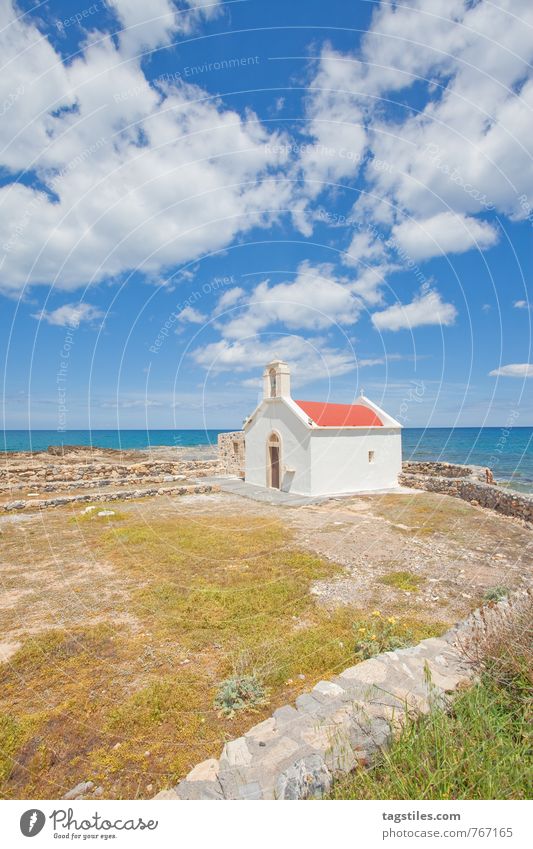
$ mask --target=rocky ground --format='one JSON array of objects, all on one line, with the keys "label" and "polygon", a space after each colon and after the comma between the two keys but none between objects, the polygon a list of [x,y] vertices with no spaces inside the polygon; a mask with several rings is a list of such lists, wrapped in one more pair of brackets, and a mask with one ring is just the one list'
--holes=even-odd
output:
[{"label": "rocky ground", "polygon": [[439,618],[452,622],[467,614],[492,587],[514,588],[530,583],[533,572],[533,534],[519,522],[450,497],[431,493],[417,492],[400,495],[368,496],[314,506],[298,512],[292,519],[300,543],[343,565],[346,573],[341,577],[315,585],[314,591],[321,603],[331,606],[348,603],[379,608],[402,605],[416,615]]},{"label": "rocky ground", "polygon": [[[152,691],[153,709],[142,702],[142,688],[169,675],[174,682],[165,699],[188,674],[186,704],[196,686],[199,700],[221,673],[220,638],[209,635],[207,648],[195,651],[194,609],[174,606],[193,580],[200,580],[201,602],[215,605],[207,614],[215,632],[231,605],[215,606],[234,581],[253,577],[269,557],[287,563],[294,552],[307,552],[337,566],[321,570],[307,586],[304,608],[297,593],[275,602],[278,614],[289,603],[290,639],[303,639],[320,627],[320,642],[307,644],[307,663],[328,642],[338,645],[329,666],[341,669],[349,665],[352,621],[377,609],[385,616],[402,617],[423,628],[439,626],[438,634],[467,615],[488,593],[530,586],[533,569],[531,529],[520,521],[436,492],[409,492],[361,496],[296,507],[260,503],[224,492],[121,500],[109,505],[72,503],[50,510],[29,508],[0,512],[0,658],[5,679],[2,700],[11,692],[8,711],[14,714],[7,731],[21,740],[18,772],[9,781],[8,795],[40,799],[45,775],[49,794],[62,795],[79,782],[100,774],[105,798],[134,793],[138,776],[152,775],[138,793],[150,797],[166,782],[169,771],[178,779],[207,753],[195,750],[196,727],[177,767],[171,765],[179,746],[169,734],[187,735],[179,726],[187,711],[178,706],[156,738],[168,740],[163,767],[156,759],[149,723],[162,697],[160,690]],[[151,477],[158,488],[201,481],[216,472],[216,457],[191,449],[156,449],[146,452],[114,452],[73,449],[62,454],[12,455],[2,470],[2,504],[13,498],[41,499],[44,493],[110,494],[147,485]],[[90,722],[100,723],[98,709],[113,718],[117,698],[131,706],[118,731],[101,738]],[[304,680],[291,673],[272,697],[291,701],[298,693],[292,691],[325,673],[313,667]],[[239,727],[228,729],[202,705],[213,736],[212,751],[218,751],[220,735],[238,736]],[[62,731],[79,723],[78,711],[88,711],[83,746]],[[24,674],[38,688],[31,708],[21,688]],[[83,680],[71,700],[62,694],[74,685],[78,672]],[[290,566],[295,579],[299,568],[298,553]],[[37,716],[45,730],[32,731]],[[237,588],[231,602],[238,616]],[[136,731],[141,715],[147,730]],[[130,771],[129,783],[122,784],[126,769]],[[171,623],[175,614],[181,637]],[[105,779],[109,759],[112,778]],[[45,761],[39,746],[48,746]]]},{"label": "rocky ground", "polygon": [[[225,493],[204,494],[182,497],[170,496],[113,504],[111,509],[147,524],[179,517],[211,516],[215,526],[218,517],[239,516],[245,530],[247,518],[282,523],[292,531],[295,546],[317,553],[345,567],[341,575],[315,584],[312,590],[320,604],[333,608],[342,605],[410,612],[416,616],[452,624],[474,608],[486,592],[496,587],[516,588],[530,584],[533,571],[533,533],[519,522],[447,496],[434,493],[417,492],[389,495],[369,495],[295,508],[263,504]],[[3,589],[0,605],[0,633],[6,655],[18,646],[21,635],[58,624],[67,626],[111,615],[116,593],[120,596],[129,589],[124,574],[117,575],[110,564],[89,559],[83,530],[89,508],[73,505],[51,511],[12,513],[0,517],[3,551],[1,570]],[[101,595],[101,578],[105,578],[105,594]]]}]

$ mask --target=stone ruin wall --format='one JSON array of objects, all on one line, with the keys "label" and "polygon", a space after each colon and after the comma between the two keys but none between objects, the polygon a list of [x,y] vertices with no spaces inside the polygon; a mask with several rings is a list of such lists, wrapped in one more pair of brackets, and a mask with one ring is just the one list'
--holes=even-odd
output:
[{"label": "stone ruin wall", "polygon": [[460,498],[476,506],[488,508],[505,515],[520,519],[528,523],[533,523],[533,496],[515,491],[498,485],[484,482],[483,478],[485,470],[478,467],[470,467],[451,464],[423,462],[405,462],[399,477],[399,483],[404,486],[445,494]]},{"label": "stone ruin wall", "polygon": [[212,476],[218,472],[218,460],[197,460],[187,461],[178,459],[174,461],[144,460],[137,462],[88,462],[84,459],[66,457],[63,462],[51,462],[44,452],[42,457],[36,457],[34,462],[28,463],[26,459],[18,464],[16,457],[8,464],[0,468],[0,492],[33,489],[45,492],[54,492],[59,490],[91,488],[126,483],[155,483],[186,479],[192,475],[195,479]]},{"label": "stone ruin wall", "polygon": [[162,495],[200,494],[219,490],[206,480],[217,474],[219,468],[217,458],[192,460],[181,458],[178,453],[175,459],[160,459],[137,452],[123,452],[111,449],[87,449],[73,446],[51,447],[48,451],[34,453],[18,452],[8,456],[6,464],[0,470],[0,512],[27,509],[34,510],[74,503],[113,501]]},{"label": "stone ruin wall", "polygon": [[472,467],[444,462],[432,461],[404,461],[402,464],[402,472],[406,473],[421,474],[433,476],[442,476],[452,478],[469,477],[473,472],[474,467]]},{"label": "stone ruin wall", "polygon": [[235,475],[244,478],[245,470],[245,443],[243,430],[238,432],[221,433],[218,437],[218,452],[220,467],[221,474]]}]

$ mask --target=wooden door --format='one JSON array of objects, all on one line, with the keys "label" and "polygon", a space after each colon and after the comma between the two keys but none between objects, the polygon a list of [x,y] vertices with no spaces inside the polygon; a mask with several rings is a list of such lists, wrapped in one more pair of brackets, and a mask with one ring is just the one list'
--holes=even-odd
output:
[{"label": "wooden door", "polygon": [[280,487],[280,465],[279,458],[280,454],[279,450],[279,446],[272,445],[269,447],[270,455],[270,465],[271,473],[270,477],[271,481],[271,487],[279,489]]}]

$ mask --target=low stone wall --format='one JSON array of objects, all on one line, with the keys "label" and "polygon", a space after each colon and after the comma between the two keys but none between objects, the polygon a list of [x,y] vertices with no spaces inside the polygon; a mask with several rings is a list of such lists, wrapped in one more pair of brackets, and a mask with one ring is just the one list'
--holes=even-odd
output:
[{"label": "low stone wall", "polygon": [[474,676],[472,666],[466,661],[461,647],[476,635],[494,627],[529,599],[527,592],[522,592],[474,614],[440,638],[426,639],[416,646],[382,654],[347,669],[331,681],[321,681],[309,692],[298,697],[294,707],[289,705],[280,708],[268,719],[253,727],[241,737],[226,744],[219,759],[210,759],[199,764],[175,788],[159,793],[155,799],[300,799],[321,797],[328,792],[335,777],[353,771],[357,765],[368,765],[376,753],[389,745],[396,730],[401,726],[409,712],[426,713],[435,705],[444,704],[447,695]]},{"label": "low stone wall", "polygon": [[408,473],[422,474],[432,476],[440,476],[453,478],[462,477],[467,477],[472,475],[475,467],[461,465],[443,462],[405,461],[402,464],[402,471]]},{"label": "low stone wall", "polygon": [[37,510],[74,503],[103,502],[120,501],[162,495],[187,495],[220,492],[219,486],[207,484],[194,484],[168,487],[156,487],[108,492],[55,497],[50,499],[39,499],[19,500],[8,502],[0,506],[0,512],[7,512],[24,510],[28,509]]},{"label": "low stone wall", "polygon": [[220,470],[222,474],[235,475],[244,478],[245,470],[245,452],[244,431],[221,433],[218,437],[218,451]]},{"label": "low stone wall", "polygon": [[56,487],[71,484],[75,486],[101,479],[115,484],[131,480],[163,481],[180,475],[193,473],[197,476],[214,475],[218,469],[217,460],[197,461],[187,461],[179,460],[175,462],[148,461],[132,463],[88,462],[68,458],[60,463],[49,462],[49,458],[44,455],[36,457],[33,463],[19,464],[15,461],[7,462],[0,470],[0,489],[25,488],[52,485]]},{"label": "low stone wall", "polygon": [[445,494],[460,498],[477,506],[488,508],[505,515],[520,519],[528,523],[533,523],[533,496],[516,492],[512,490],[493,484],[484,483],[480,478],[480,470],[475,467],[455,467],[466,471],[468,475],[440,475],[437,467],[449,464],[405,463],[399,478],[399,483],[404,486]]}]

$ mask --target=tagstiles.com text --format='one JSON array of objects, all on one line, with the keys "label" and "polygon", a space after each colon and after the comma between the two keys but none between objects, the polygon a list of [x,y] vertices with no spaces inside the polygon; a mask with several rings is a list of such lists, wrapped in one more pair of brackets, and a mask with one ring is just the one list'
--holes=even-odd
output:
[{"label": "tagstiles.com text", "polygon": [[382,840],[405,838],[419,839],[430,838],[436,839],[443,838],[454,838],[487,839],[494,838],[498,839],[513,838],[513,828],[507,827],[485,825],[479,826],[470,826],[466,828],[435,828],[424,825],[425,822],[432,823],[440,821],[461,821],[461,813],[439,813],[415,811],[396,813],[382,812],[382,818],[385,822],[392,823],[396,826],[401,825],[401,828],[391,827],[382,830]]}]

